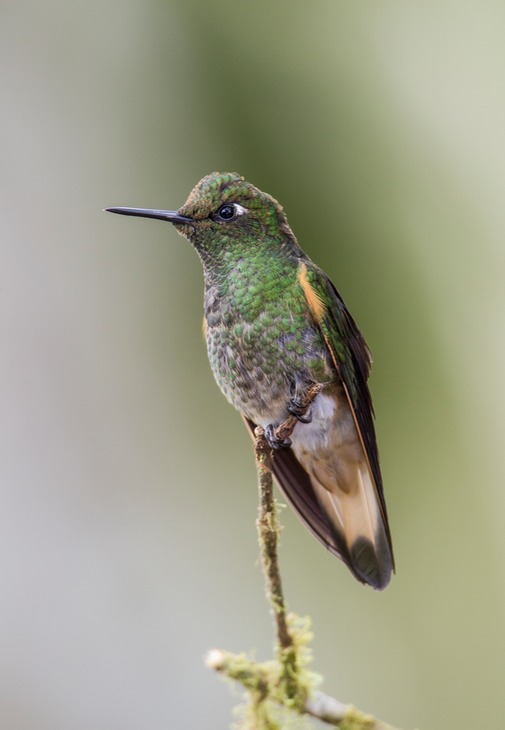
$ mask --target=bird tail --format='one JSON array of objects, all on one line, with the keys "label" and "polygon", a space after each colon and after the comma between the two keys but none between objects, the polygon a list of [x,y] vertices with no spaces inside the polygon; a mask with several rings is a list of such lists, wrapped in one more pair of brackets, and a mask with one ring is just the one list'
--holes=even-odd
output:
[{"label": "bird tail", "polygon": [[327,520],[335,545],[341,556],[357,579],[380,590],[388,585],[393,568],[393,561],[387,528],[377,496],[377,491],[367,464],[363,461],[354,461],[343,465],[314,459],[309,455],[304,455],[302,465],[308,474],[318,501]]}]

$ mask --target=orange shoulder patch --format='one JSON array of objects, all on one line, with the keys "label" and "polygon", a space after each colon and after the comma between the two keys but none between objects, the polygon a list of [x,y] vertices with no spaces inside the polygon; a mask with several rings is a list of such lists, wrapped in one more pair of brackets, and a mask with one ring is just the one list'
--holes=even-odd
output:
[{"label": "orange shoulder patch", "polygon": [[326,312],[326,307],[318,293],[308,280],[307,275],[308,271],[305,262],[301,262],[299,270],[299,282],[307,301],[310,310],[316,322],[320,323]]},{"label": "orange shoulder patch", "polygon": [[208,339],[207,338],[207,329],[208,327],[206,318],[204,315],[202,323],[202,332],[204,340]]}]

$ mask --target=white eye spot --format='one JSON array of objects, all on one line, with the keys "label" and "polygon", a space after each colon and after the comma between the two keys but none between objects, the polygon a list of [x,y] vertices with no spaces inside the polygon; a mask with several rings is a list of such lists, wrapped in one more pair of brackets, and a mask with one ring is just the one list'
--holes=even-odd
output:
[{"label": "white eye spot", "polygon": [[248,212],[246,208],[237,203],[224,203],[219,209],[215,215],[214,220],[221,222],[227,222],[231,221],[238,216],[240,216]]}]

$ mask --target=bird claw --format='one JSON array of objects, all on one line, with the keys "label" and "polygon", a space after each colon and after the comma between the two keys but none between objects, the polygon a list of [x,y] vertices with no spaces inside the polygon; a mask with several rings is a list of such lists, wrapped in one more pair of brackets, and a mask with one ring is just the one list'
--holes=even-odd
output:
[{"label": "bird claw", "polygon": [[290,414],[296,417],[299,422],[305,424],[311,423],[312,419],[312,415],[305,405],[299,401],[295,398],[292,398],[289,402],[287,409]]},{"label": "bird claw", "polygon": [[278,437],[275,432],[276,427],[272,424],[268,424],[264,430],[264,434],[269,447],[274,450],[278,450],[282,448],[287,448],[292,445],[292,441],[288,438],[283,440]]}]

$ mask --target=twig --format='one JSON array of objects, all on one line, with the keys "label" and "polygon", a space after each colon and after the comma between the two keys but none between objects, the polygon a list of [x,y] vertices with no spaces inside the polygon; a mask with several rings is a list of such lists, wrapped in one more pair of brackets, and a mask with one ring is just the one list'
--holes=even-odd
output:
[{"label": "twig", "polygon": [[263,570],[266,582],[267,597],[273,609],[278,643],[281,650],[285,650],[292,646],[292,640],[287,627],[285,602],[284,598],[277,554],[277,548],[279,529],[275,508],[271,467],[272,454],[261,427],[257,427],[255,433],[255,451],[259,493],[259,512],[257,520],[257,526]]},{"label": "twig", "polygon": [[[277,689],[274,670],[271,662],[259,663],[253,661],[243,654],[239,655],[215,649],[210,652],[205,660],[208,667],[240,683],[254,696],[262,703],[268,699],[279,704],[285,704]],[[332,726],[347,730],[394,730],[393,727],[359,711],[351,705],[347,705],[320,691],[313,691],[299,712],[315,718]]]},{"label": "twig", "polygon": [[[272,607],[276,627],[278,660],[283,668],[281,679],[285,686],[286,698],[302,708],[307,700],[307,688],[298,681],[297,648],[288,627],[286,613],[286,606],[282,586],[278,557],[278,539],[280,528],[277,518],[273,490],[273,482],[271,468],[272,452],[268,444],[262,426],[255,429],[255,451],[259,493],[259,512],[257,522],[258,534],[263,570],[265,576],[267,597]],[[282,442],[290,437],[299,419],[291,414],[276,430],[275,434]],[[301,412],[306,412],[322,388],[322,384],[314,384],[309,387],[300,400]]]}]

